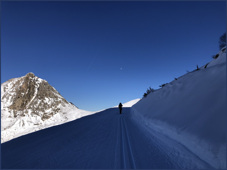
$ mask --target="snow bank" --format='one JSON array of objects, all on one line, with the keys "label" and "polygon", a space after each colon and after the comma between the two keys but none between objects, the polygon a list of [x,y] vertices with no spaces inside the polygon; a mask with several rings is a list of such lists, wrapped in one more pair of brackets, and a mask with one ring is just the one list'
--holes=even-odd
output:
[{"label": "snow bank", "polygon": [[220,52],[218,54],[218,58],[215,59],[210,62],[207,67],[211,67],[219,64],[226,63],[226,54],[225,50],[226,52],[226,47],[225,47],[223,48],[222,48]]},{"label": "snow bank", "polygon": [[150,94],[145,98],[144,98],[132,107],[132,113],[136,121],[139,121],[147,127],[164,134],[180,142],[190,150],[212,166],[216,168],[226,168],[226,50],[222,50],[219,54],[219,57],[208,64],[207,68],[201,68],[200,70],[189,73],[169,83],[162,88]]}]

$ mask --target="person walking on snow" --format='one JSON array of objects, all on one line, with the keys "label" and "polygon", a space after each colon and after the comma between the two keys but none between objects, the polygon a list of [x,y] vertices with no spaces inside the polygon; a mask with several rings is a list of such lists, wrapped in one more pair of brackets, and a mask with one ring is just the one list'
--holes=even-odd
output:
[{"label": "person walking on snow", "polygon": [[120,111],[120,115],[122,112],[122,105],[123,107],[122,103],[119,103],[119,107],[118,105]]}]

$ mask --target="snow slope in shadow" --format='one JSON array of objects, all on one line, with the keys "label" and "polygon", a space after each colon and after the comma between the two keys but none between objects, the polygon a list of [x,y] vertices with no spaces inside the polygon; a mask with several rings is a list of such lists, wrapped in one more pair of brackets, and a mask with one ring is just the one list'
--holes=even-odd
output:
[{"label": "snow slope in shadow", "polygon": [[132,107],[132,114],[134,115],[134,119],[146,125],[148,129],[155,130],[170,137],[183,144],[194,153],[207,162],[216,168],[226,168],[226,51],[222,50],[219,54],[219,58],[209,63],[207,68],[201,67],[200,70],[191,72],[167,84],[162,88],[150,94],[145,98],[144,98]]}]

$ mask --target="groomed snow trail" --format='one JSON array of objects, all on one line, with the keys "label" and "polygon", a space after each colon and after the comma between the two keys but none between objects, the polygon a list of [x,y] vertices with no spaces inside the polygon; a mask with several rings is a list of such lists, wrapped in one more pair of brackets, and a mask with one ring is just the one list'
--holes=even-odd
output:
[{"label": "groomed snow trail", "polygon": [[124,117],[121,114],[118,119],[118,128],[117,133],[118,133],[117,137],[117,141],[115,149],[116,149],[115,156],[115,164],[114,168],[121,168],[132,169],[136,169],[136,167],[134,157],[132,150],[132,148],[128,134],[128,132],[126,128]]},{"label": "groomed snow trail", "polygon": [[20,137],[5,143],[1,144],[2,152],[2,169],[8,169],[12,168],[21,169],[31,168],[40,169],[44,168],[47,169],[59,168],[57,169],[78,169],[150,169],[171,169],[175,168],[180,169],[192,169],[211,168],[208,164],[204,162],[181,145],[175,141],[154,132],[147,131],[145,127],[131,118],[130,108],[123,108],[123,114],[120,115],[118,108],[111,108],[93,115],[87,116],[65,124],[53,127]]}]

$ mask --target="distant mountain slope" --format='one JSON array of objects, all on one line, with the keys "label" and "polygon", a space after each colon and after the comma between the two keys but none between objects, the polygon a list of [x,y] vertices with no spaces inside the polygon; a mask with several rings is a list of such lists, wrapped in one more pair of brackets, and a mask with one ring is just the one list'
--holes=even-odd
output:
[{"label": "distant mountain slope", "polygon": [[1,142],[4,142],[19,136],[35,131],[55,125],[70,121],[85,115],[91,114],[91,112],[85,111],[79,109],[75,106],[67,101],[58,93],[56,89],[51,86],[46,80],[41,79],[37,77],[32,73],[28,73],[27,75],[19,78],[15,78],[1,84]]},{"label": "distant mountain slope", "polygon": [[226,117],[227,119],[226,110],[226,48],[223,48],[219,53],[218,58],[212,61],[205,66],[186,74],[175,80],[167,84],[163,87],[151,93],[132,107],[133,118],[141,122],[146,128],[158,131],[178,141],[186,146],[190,150],[195,153],[201,158],[216,168],[226,168]]}]

